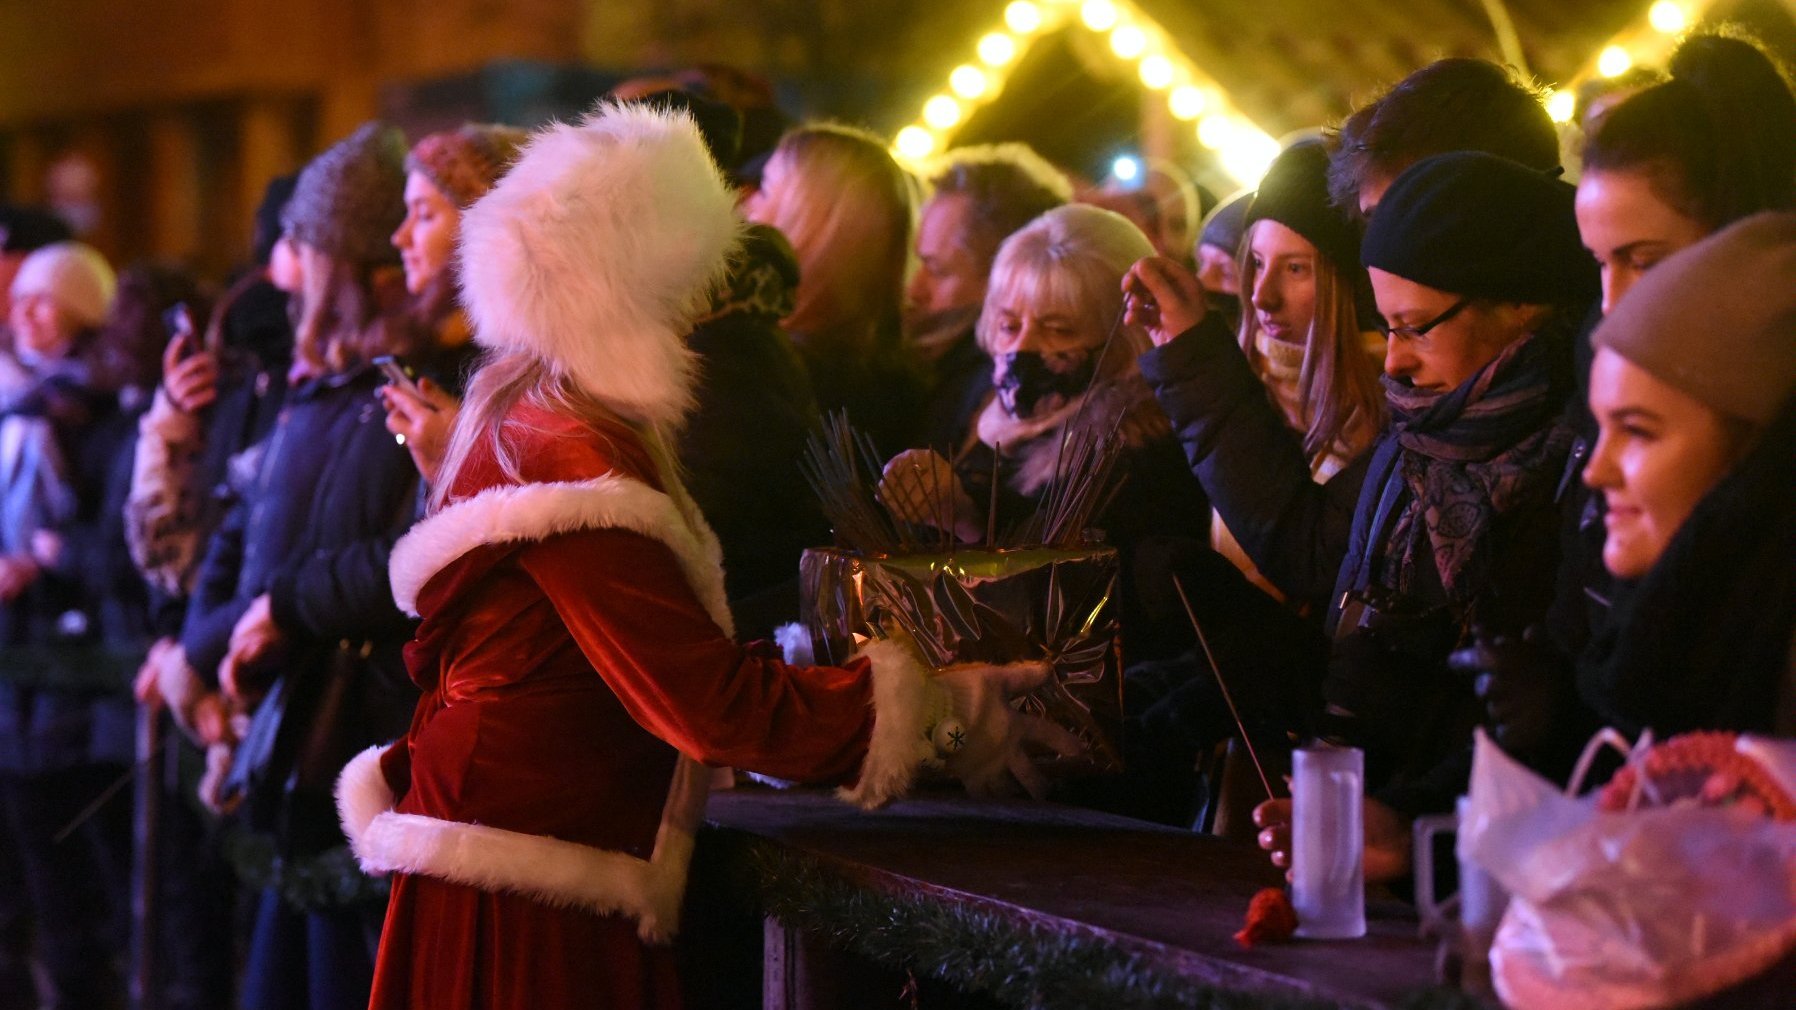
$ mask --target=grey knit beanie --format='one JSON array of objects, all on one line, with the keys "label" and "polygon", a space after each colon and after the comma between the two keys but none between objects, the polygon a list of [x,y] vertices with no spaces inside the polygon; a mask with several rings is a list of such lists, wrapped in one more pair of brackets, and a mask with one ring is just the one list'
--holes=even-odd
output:
[{"label": "grey knit beanie", "polygon": [[1743,219],[1658,263],[1634,285],[1596,329],[1591,339],[1596,347],[1609,349],[1723,415],[1763,425],[1771,422],[1796,388],[1796,212],[1765,212]]},{"label": "grey knit beanie", "polygon": [[389,239],[403,221],[406,145],[400,130],[371,121],[318,156],[303,169],[280,219],[287,234],[328,254],[357,263],[396,262],[398,254]]}]

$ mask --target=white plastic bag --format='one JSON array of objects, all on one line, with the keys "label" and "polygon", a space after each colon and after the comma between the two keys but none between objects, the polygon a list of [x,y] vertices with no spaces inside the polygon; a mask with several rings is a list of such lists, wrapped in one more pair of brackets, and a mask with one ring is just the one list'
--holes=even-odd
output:
[{"label": "white plastic bag", "polygon": [[[1511,758],[1480,732],[1477,737],[1468,816],[1461,826],[1458,845],[1513,895],[1490,952],[1496,992],[1515,1010],[1622,1010],[1674,1005],[1725,989],[1770,968],[1796,945],[1796,827],[1739,809],[1679,805],[1617,813],[1597,811],[1595,797],[1570,797]],[[1738,749],[1770,768],[1782,783],[1796,781],[1796,756],[1786,744],[1743,738]]]}]

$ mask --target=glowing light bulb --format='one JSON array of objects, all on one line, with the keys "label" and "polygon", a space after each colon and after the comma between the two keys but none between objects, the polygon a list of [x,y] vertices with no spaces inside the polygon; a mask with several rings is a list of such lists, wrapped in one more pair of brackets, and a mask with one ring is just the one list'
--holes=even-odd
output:
[{"label": "glowing light bulb", "polygon": [[950,74],[949,81],[951,89],[959,96],[966,99],[976,99],[985,93],[989,86],[989,79],[985,72],[972,65],[963,65],[958,67]]},{"label": "glowing light bulb", "polygon": [[1235,136],[1239,129],[1236,123],[1226,115],[1219,113],[1213,113],[1203,117],[1198,124],[1196,134],[1201,145],[1212,150],[1221,150]]},{"label": "glowing light bulb", "polygon": [[910,160],[920,160],[927,157],[935,150],[936,138],[930,131],[920,126],[912,125],[901,129],[895,139],[895,146],[900,156]]},{"label": "glowing light bulb", "polygon": [[1633,64],[1632,58],[1625,49],[1616,45],[1612,45],[1605,48],[1598,57],[1598,72],[1606,77],[1616,77],[1626,72]]},{"label": "glowing light bulb", "polygon": [[1139,75],[1143,84],[1152,90],[1163,90],[1170,86],[1175,76],[1175,72],[1172,62],[1164,55],[1154,54],[1143,59],[1139,68]]},{"label": "glowing light bulb", "polygon": [[1113,178],[1120,182],[1127,183],[1132,183],[1138,180],[1141,174],[1141,165],[1140,160],[1132,156],[1124,155],[1116,158],[1112,163],[1111,172]]},{"label": "glowing light bulb", "polygon": [[1677,34],[1689,25],[1689,11],[1675,0],[1659,0],[1650,7],[1648,16],[1649,22],[1654,29],[1664,34]]},{"label": "glowing light bulb", "polygon": [[945,95],[938,95],[929,99],[925,104],[923,110],[923,120],[931,127],[937,130],[946,130],[958,124],[962,118],[962,110],[960,104],[952,97]]},{"label": "glowing light bulb", "polygon": [[1183,85],[1170,92],[1169,103],[1172,114],[1180,120],[1188,121],[1198,118],[1208,103],[1207,97],[1201,89],[1193,85]]},{"label": "glowing light bulb", "polygon": [[1123,25],[1115,29],[1110,36],[1110,47],[1117,56],[1124,59],[1133,59],[1141,55],[1146,50],[1147,38],[1142,29],[1133,25]]},{"label": "glowing light bulb", "polygon": [[1081,19],[1086,26],[1093,31],[1099,32],[1108,31],[1117,24],[1120,16],[1116,5],[1110,0],[1085,0],[1081,7]]},{"label": "glowing light bulb", "polygon": [[1546,109],[1552,121],[1556,123],[1567,123],[1572,119],[1576,106],[1576,98],[1575,93],[1570,91],[1556,90],[1550,94],[1545,104]]},{"label": "glowing light bulb", "polygon": [[1281,151],[1276,140],[1252,127],[1245,127],[1238,130],[1227,146],[1219,152],[1219,158],[1224,169],[1239,182],[1244,185],[1257,185]]},{"label": "glowing light bulb", "polygon": [[1029,0],[1015,0],[1005,7],[1004,18],[1010,29],[1020,34],[1028,34],[1040,28],[1043,22],[1043,16],[1040,8]]},{"label": "glowing light bulb", "polygon": [[977,44],[976,50],[981,60],[989,66],[997,67],[1005,65],[1015,58],[1017,51],[1016,41],[1009,35],[1002,32],[993,32],[982,37]]}]

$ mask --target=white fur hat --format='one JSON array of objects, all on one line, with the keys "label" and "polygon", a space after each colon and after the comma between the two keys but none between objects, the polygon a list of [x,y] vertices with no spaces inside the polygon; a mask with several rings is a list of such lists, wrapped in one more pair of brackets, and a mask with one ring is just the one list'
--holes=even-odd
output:
[{"label": "white fur hat", "polygon": [[662,426],[676,426],[691,406],[695,364],[684,338],[725,270],[741,229],[730,191],[687,112],[606,102],[576,125],[556,124],[534,135],[504,178],[463,216],[460,247],[462,295],[479,343],[492,349],[535,356],[631,421]]}]

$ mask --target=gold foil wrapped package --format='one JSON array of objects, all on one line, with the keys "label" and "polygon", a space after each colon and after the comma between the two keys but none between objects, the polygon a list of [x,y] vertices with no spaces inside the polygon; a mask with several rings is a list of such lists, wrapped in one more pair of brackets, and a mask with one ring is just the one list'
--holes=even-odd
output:
[{"label": "gold foil wrapped package", "polygon": [[1121,770],[1122,684],[1118,631],[1117,554],[1110,547],[1069,550],[1038,548],[872,557],[835,549],[806,550],[801,564],[803,618],[819,663],[840,663],[851,657],[865,639],[883,636],[881,628],[896,625],[909,634],[932,664],[1050,660],[1054,674],[1044,686],[1014,701],[1021,710],[1043,717],[1072,732],[1088,746],[1085,755],[1068,759],[1045,751],[1033,756],[1045,774],[1066,777]]}]

